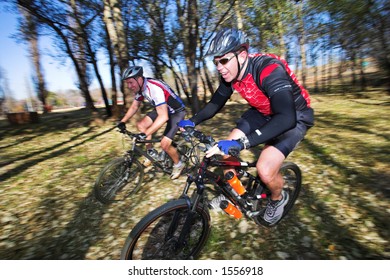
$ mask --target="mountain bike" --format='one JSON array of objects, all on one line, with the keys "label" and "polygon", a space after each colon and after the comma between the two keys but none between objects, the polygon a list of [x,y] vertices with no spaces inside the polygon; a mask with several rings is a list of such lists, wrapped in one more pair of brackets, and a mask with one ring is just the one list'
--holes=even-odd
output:
[{"label": "mountain bike", "polygon": [[[222,208],[228,205],[233,215],[245,217],[260,225],[267,227],[276,226],[269,224],[262,219],[270,192],[260,178],[249,173],[248,169],[256,167],[256,162],[241,161],[238,155],[224,159],[215,155],[209,158],[204,156],[194,174],[188,174],[187,180],[181,196],[177,199],[166,203],[149,213],[136,224],[126,239],[121,255],[121,259],[192,259],[196,258],[207,241],[211,225],[209,210],[208,193],[218,197],[222,194],[224,198],[220,204]],[[285,182],[284,190],[289,193],[289,199],[284,208],[283,219],[292,208],[299,194],[301,187],[301,173],[299,167],[291,162],[285,162],[280,171],[284,178]],[[226,180],[223,175],[217,172],[223,168],[234,168],[245,189],[244,195],[239,195]],[[203,144],[203,151],[208,150],[216,143],[211,136],[207,136],[200,131],[187,129],[184,135],[188,139],[196,139]]]},{"label": "mountain bike", "polygon": [[[146,167],[140,162],[140,158],[148,159],[155,171],[171,174],[173,166],[173,161],[166,152],[162,151],[157,155],[153,156],[147,153],[146,148],[146,144],[160,142],[160,139],[145,140],[140,134],[135,134],[126,130],[118,131],[123,134],[126,140],[130,142],[130,148],[121,157],[115,158],[106,164],[98,175],[94,185],[94,192],[96,199],[105,204],[123,200],[139,191],[143,182]],[[191,161],[192,167],[200,163],[194,148],[183,140],[179,142],[173,141],[172,144],[178,151],[182,161],[186,166],[182,173],[187,172]]]}]

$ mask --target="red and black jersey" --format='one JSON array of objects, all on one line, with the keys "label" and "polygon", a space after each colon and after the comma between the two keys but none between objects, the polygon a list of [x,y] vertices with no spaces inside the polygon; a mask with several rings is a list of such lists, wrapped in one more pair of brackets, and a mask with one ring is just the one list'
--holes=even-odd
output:
[{"label": "red and black jersey", "polygon": [[296,111],[302,110],[310,106],[310,100],[308,92],[300,85],[295,75],[289,67],[286,61],[273,54],[250,54],[247,68],[243,79],[239,81],[237,80],[232,83],[233,88],[253,107],[266,116],[272,114],[270,99],[275,93],[285,90],[292,90],[293,97]]},{"label": "red and black jersey", "polygon": [[291,128],[295,127],[297,119],[296,116],[297,111],[305,111],[305,109],[310,108],[310,98],[308,92],[299,83],[296,77],[286,62],[275,55],[271,54],[249,54],[248,59],[248,65],[242,79],[228,83],[222,79],[218,88],[206,106],[191,119],[196,125],[214,116],[225,104],[235,90],[254,108],[271,119],[264,126],[247,136],[251,146],[266,142],[280,135]]}]

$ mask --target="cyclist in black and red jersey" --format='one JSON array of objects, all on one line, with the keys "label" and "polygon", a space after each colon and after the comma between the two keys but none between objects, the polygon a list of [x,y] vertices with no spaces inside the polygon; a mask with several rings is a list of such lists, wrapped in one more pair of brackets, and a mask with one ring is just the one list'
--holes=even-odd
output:
[{"label": "cyclist in black and red jersey", "polygon": [[[176,148],[171,145],[174,137],[178,129],[177,123],[185,118],[185,106],[183,102],[166,83],[160,80],[149,78],[143,76],[143,68],[139,66],[133,66],[126,69],[121,78],[126,82],[129,89],[135,93],[135,98],[127,112],[118,125],[118,129],[126,128],[125,123],[139,110],[141,103],[146,99],[155,108],[137,123],[137,127],[141,133],[144,133],[146,139],[151,139],[153,134],[166,123],[167,123],[162,139],[160,143],[162,148],[172,159],[174,163],[171,179],[177,179],[186,165],[181,160]],[[158,153],[153,149],[148,149],[148,153],[153,156]],[[145,165],[150,164],[150,161],[146,161]]]},{"label": "cyclist in black and red jersey", "polygon": [[231,149],[238,151],[264,143],[266,143],[258,159],[256,167],[259,175],[262,180],[268,187],[272,193],[263,216],[264,220],[270,224],[275,224],[282,216],[284,207],[288,200],[288,193],[283,190],[284,181],[279,171],[282,163],[304,137],[307,131],[314,123],[314,114],[310,104],[310,98],[308,92],[301,86],[285,61],[272,54],[248,54],[249,42],[245,33],[236,29],[226,29],[218,32],[213,39],[206,55],[215,57],[213,61],[221,77],[219,86],[211,99],[204,108],[191,118],[178,123],[179,127],[183,128],[188,126],[192,127],[212,117],[223,107],[235,90],[250,104],[251,108],[246,111],[236,123],[236,127],[231,132],[227,140],[222,140],[206,154],[210,156],[220,151],[227,155]]}]

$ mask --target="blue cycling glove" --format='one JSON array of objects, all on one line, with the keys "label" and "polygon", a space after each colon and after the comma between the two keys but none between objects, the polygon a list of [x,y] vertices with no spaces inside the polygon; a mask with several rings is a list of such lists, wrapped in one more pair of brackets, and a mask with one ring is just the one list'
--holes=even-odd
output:
[{"label": "blue cycling glove", "polygon": [[190,120],[182,120],[177,123],[178,127],[183,128],[189,127],[193,128],[195,127],[195,123]]},{"label": "blue cycling glove", "polygon": [[218,142],[218,148],[226,155],[230,155],[228,154],[234,155],[238,154],[244,147],[243,147],[242,143],[236,140],[222,140]]}]

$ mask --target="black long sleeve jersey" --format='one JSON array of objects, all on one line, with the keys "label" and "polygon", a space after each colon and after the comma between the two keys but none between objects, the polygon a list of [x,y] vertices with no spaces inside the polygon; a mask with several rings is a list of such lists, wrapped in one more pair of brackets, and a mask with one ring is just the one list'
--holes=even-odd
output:
[{"label": "black long sleeve jersey", "polygon": [[235,90],[253,107],[265,116],[269,116],[270,120],[262,127],[247,136],[251,147],[268,141],[295,127],[297,121],[296,114],[297,111],[303,111],[307,108],[310,108],[310,97],[308,92],[299,83],[295,75],[289,67],[286,61],[273,54],[249,54],[248,61],[248,65],[242,79],[227,83],[222,78],[218,88],[210,100],[205,107],[190,119],[196,124],[200,123],[211,118],[220,111]]}]

